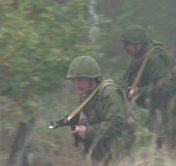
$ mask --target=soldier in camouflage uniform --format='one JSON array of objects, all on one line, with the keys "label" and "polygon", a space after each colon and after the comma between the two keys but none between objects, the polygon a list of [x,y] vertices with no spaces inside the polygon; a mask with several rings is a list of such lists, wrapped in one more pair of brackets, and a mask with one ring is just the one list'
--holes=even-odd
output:
[{"label": "soldier in camouflage uniform", "polygon": [[[76,130],[72,131],[72,134],[78,134],[83,141],[84,152],[90,155],[94,162],[99,162],[103,163],[107,166],[111,161],[115,162],[120,159],[120,155],[125,148],[132,139],[132,134],[124,133],[124,129],[126,122],[126,109],[130,107],[128,100],[123,92],[120,87],[114,84],[109,85],[111,86],[106,86],[101,93],[97,92],[83,108],[80,113],[79,124]],[[74,80],[74,86],[81,91],[80,98],[80,103],[82,103],[95,89],[102,81],[102,75],[99,66],[96,61],[92,57],[86,56],[81,56],[74,59],[70,66],[68,71],[67,78]]]},{"label": "soldier in camouflage uniform", "polygon": [[[150,124],[157,122],[165,124],[167,123],[167,111],[165,102],[167,98],[165,91],[166,91],[168,87],[162,84],[168,70],[169,61],[167,57],[165,49],[163,44],[155,40],[149,40],[145,31],[144,28],[138,25],[131,25],[124,30],[121,40],[124,44],[124,48],[131,57],[133,58],[131,62],[125,75],[125,79],[126,87],[128,91],[130,90],[134,80],[144,59],[144,54],[151,48],[157,45],[161,48],[155,48],[151,53],[142,74],[137,87],[134,90],[133,97],[138,95],[136,102],[137,105],[141,107],[146,108],[146,99],[150,99],[150,108],[151,120]],[[158,142],[158,145],[161,146],[161,143]],[[152,124],[152,128],[154,127]]]}]

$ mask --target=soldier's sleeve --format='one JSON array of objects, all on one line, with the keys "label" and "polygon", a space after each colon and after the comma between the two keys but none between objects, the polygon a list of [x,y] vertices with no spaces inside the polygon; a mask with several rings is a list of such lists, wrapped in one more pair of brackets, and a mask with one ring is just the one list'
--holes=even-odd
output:
[{"label": "soldier's sleeve", "polygon": [[148,70],[149,80],[149,82],[148,86],[138,88],[138,92],[142,94],[146,94],[148,90],[148,92],[149,92],[153,91],[162,80],[165,77],[168,70],[167,62],[163,59],[165,58],[166,60],[166,56],[164,51],[162,50],[156,49],[158,50],[154,50],[151,54],[145,68]]},{"label": "soldier's sleeve", "polygon": [[102,121],[99,123],[92,125],[91,125],[86,128],[86,135],[88,139],[92,139],[96,137],[98,135],[100,136],[101,134],[101,139],[106,139],[110,138],[114,136],[121,137],[122,139],[121,131],[125,124],[125,119],[124,106],[122,98],[120,92],[116,89],[118,88],[111,86],[107,86],[109,87],[106,87],[102,95],[101,99],[102,105],[103,103],[103,108],[100,113],[102,117]]}]

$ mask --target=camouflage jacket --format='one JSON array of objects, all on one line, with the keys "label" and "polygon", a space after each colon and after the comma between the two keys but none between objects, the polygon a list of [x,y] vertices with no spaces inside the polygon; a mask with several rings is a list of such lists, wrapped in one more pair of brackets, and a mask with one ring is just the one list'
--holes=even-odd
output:
[{"label": "camouflage jacket", "polygon": [[[125,116],[126,112],[124,103],[124,99],[128,105],[129,104],[128,100],[125,95],[120,88],[121,87],[115,86],[106,86],[100,96],[98,93],[94,95],[92,99],[85,105],[80,114],[79,124],[87,126],[86,127],[86,135],[87,137],[85,141],[84,139],[84,151],[87,152],[91,150],[92,156],[94,159],[99,160],[97,161],[103,160],[107,161],[108,160],[114,156],[116,159],[119,154],[120,149],[122,149],[122,146],[125,146],[127,142],[126,139],[130,140],[130,138],[124,138],[123,134],[122,132],[126,122],[126,120]],[[87,97],[87,95],[81,95],[80,98],[80,102],[83,102]]]},{"label": "camouflage jacket", "polygon": [[[158,87],[162,79],[166,77],[165,76],[168,70],[168,59],[165,51],[163,46],[163,48],[164,49],[160,49],[156,48],[150,55],[143,72],[138,84],[138,91],[140,95],[136,101],[139,106],[141,106],[145,107],[145,104],[144,99],[147,97],[151,97],[152,95],[152,93],[156,93]],[[149,50],[152,47],[156,45],[160,45],[162,46],[164,45],[161,43],[154,40],[147,44],[144,44],[140,50],[138,52],[133,58],[125,75],[124,81],[125,79],[126,86],[131,86],[143,61],[145,52]]]}]

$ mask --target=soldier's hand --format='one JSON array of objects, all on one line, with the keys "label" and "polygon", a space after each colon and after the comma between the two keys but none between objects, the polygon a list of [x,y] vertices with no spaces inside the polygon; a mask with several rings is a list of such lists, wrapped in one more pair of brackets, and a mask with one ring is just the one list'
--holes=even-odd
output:
[{"label": "soldier's hand", "polygon": [[132,97],[138,94],[138,88],[137,87],[133,89],[131,88],[133,87],[127,87],[130,92],[129,93],[130,97]]},{"label": "soldier's hand", "polygon": [[86,127],[82,125],[76,125],[78,126],[74,126],[76,127],[74,131],[71,132],[71,134],[76,134],[77,133],[82,139],[86,139]]}]

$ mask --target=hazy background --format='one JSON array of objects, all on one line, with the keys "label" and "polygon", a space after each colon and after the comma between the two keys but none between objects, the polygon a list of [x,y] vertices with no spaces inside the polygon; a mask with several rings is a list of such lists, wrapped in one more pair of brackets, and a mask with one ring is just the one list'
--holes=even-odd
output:
[{"label": "hazy background", "polygon": [[[72,145],[72,138],[70,134],[70,128],[66,127],[55,130],[48,130],[50,120],[56,121],[76,108],[78,99],[78,92],[74,90],[72,82],[65,79],[66,73],[70,63],[75,57],[83,55],[89,55],[95,57],[102,69],[103,73],[108,72],[118,85],[123,86],[123,76],[131,59],[123,49],[123,45],[118,40],[124,28],[132,24],[138,24],[144,26],[148,33],[149,38],[158,40],[164,42],[169,52],[170,57],[176,57],[176,0],[67,0],[0,0],[0,166],[4,166],[8,164],[11,166],[66,166],[70,165],[75,166],[82,165],[83,161],[82,147],[76,148]],[[175,152],[168,152],[163,149],[157,150],[152,143],[147,142],[149,136],[154,136],[145,127],[149,111],[141,108],[135,108],[138,120],[141,126],[136,133],[137,137],[132,156],[134,163],[126,161],[120,165],[125,166],[130,164],[136,166],[140,165],[163,166],[169,165],[174,166],[175,160]]]}]

